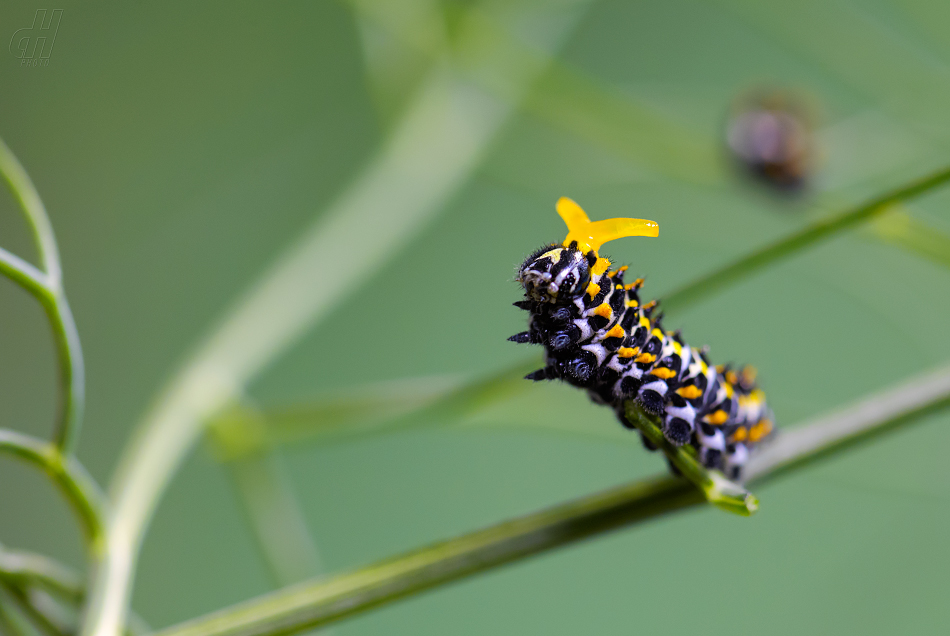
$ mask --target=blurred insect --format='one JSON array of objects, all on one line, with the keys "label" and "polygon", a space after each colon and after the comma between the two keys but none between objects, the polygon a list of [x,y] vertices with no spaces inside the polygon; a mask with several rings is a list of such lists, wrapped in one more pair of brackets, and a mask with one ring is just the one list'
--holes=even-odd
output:
[{"label": "blurred insect", "polygon": [[570,230],[562,244],[545,245],[529,256],[518,269],[517,278],[524,288],[525,298],[514,305],[529,312],[529,329],[508,339],[515,342],[544,345],[546,366],[525,377],[534,381],[560,379],[587,390],[595,402],[611,406],[624,426],[635,428],[625,415],[625,403],[633,399],[647,412],[661,417],[664,437],[677,446],[692,444],[704,466],[722,470],[729,478],[739,478],[750,448],[772,432],[772,415],[766,404],[764,393],[755,386],[755,370],[747,366],[736,371],[726,366],[710,366],[705,348],[697,349],[686,345],[679,332],[664,331],[656,301],[641,303],[639,293],[643,278],[624,285],[626,266],[611,270],[611,262],[597,253],[600,247],[610,240],[631,236],[658,236],[658,225],[652,221],[622,218],[593,222],[572,199],[560,198],[556,209]]},{"label": "blurred insect", "polygon": [[776,190],[786,193],[795,193],[802,190],[811,175],[814,147],[812,131],[804,108],[790,97],[781,93],[771,92],[748,99],[735,109],[727,128],[726,140],[730,153],[742,169],[755,178]]}]

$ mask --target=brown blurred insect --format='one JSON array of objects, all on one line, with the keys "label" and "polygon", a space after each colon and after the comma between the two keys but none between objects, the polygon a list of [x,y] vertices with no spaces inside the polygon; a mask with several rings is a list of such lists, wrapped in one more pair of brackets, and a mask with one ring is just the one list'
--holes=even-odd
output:
[{"label": "brown blurred insect", "polygon": [[793,193],[801,191],[811,176],[814,148],[812,129],[804,107],[792,97],[779,92],[767,92],[742,100],[734,109],[727,128],[726,140],[730,153],[745,172],[774,189],[787,193]]}]

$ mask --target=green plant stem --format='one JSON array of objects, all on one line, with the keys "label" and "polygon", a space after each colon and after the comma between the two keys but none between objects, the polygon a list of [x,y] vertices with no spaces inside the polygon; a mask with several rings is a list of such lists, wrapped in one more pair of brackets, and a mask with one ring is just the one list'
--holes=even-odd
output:
[{"label": "green plant stem", "polygon": [[523,380],[526,374],[543,366],[543,358],[537,356],[464,383],[453,377],[428,377],[365,385],[305,404],[265,411],[251,410],[240,405],[220,413],[210,425],[214,433],[215,455],[222,462],[238,461],[246,455],[253,454],[270,445],[286,444],[302,440],[336,441],[376,433],[437,424],[456,420],[520,392],[532,383]]},{"label": "green plant stem", "polygon": [[[662,111],[580,71],[556,58],[547,61],[548,69],[521,104],[523,111],[638,165],[687,183],[709,184],[719,179],[722,173],[721,162],[717,160],[717,139],[698,130],[691,130]],[[435,61],[446,52],[445,37],[433,37],[432,28],[414,28],[382,3],[349,0],[348,3],[362,20],[383,30],[408,49]],[[467,11],[468,20],[479,39],[490,43],[496,55],[500,52],[515,65],[536,65],[539,53],[503,23],[476,6]],[[492,74],[481,72],[477,58],[474,64],[464,54],[457,57],[458,68],[481,87],[501,99],[510,99],[509,89]],[[390,67],[385,63],[378,73],[384,76]],[[457,47],[459,42],[448,42]]]},{"label": "green plant stem", "polygon": [[74,604],[78,604],[84,596],[82,578],[74,571],[46,556],[29,552],[9,550],[0,545],[0,579],[22,588],[33,586],[41,587]]},{"label": "green plant stem", "polygon": [[158,632],[162,636],[283,634],[321,625],[396,599],[595,534],[701,501],[703,496],[683,479],[665,478],[624,486],[557,507],[510,521],[321,582],[292,587],[189,623]]},{"label": "green plant stem", "polygon": [[908,380],[845,408],[838,409],[793,428],[779,430],[776,441],[753,454],[744,472],[747,482],[759,482],[793,471],[899,428],[950,406],[950,365]]},{"label": "green plant stem", "polygon": [[[602,492],[418,550],[367,567],[326,579],[287,588],[158,632],[155,636],[278,636],[311,629],[463,577],[644,520],[704,502],[703,494],[685,479],[663,476]],[[750,481],[759,481],[792,471],[917,420],[950,405],[950,367],[945,367],[794,429],[781,432],[770,445],[755,455],[747,470]]]},{"label": "green plant stem", "polygon": [[19,285],[39,300],[49,294],[48,277],[36,267],[4,249],[0,247],[0,272]]},{"label": "green plant stem", "polygon": [[5,588],[10,598],[14,600],[24,615],[42,632],[50,636],[67,636],[62,629],[55,624],[41,611],[36,607],[23,589],[15,587],[4,581],[0,580],[0,587]]},{"label": "green plant stem", "polygon": [[854,208],[816,222],[785,238],[757,250],[663,297],[662,308],[667,312],[675,312],[768,265],[870,219],[886,211],[889,206],[898,202],[910,200],[943,184],[950,180],[950,167],[946,167],[927,176],[879,196]]},{"label": "green plant stem", "polygon": [[12,636],[26,636],[32,632],[29,627],[24,625],[25,620],[13,608],[15,604],[15,600],[7,593],[5,586],[0,585],[0,634]]},{"label": "green plant stem", "polygon": [[56,241],[47,213],[40,197],[28,174],[7,145],[0,139],[0,171],[23,212],[29,225],[37,251],[46,273],[51,278],[54,286],[58,286],[61,279],[61,269]]},{"label": "green plant stem", "polygon": [[[24,591],[30,588],[41,588],[68,603],[78,611],[85,597],[85,590],[81,576],[70,568],[44,555],[18,550],[9,550],[0,543],[0,581],[8,584],[6,589],[15,588]],[[152,632],[144,621],[135,612],[130,612],[129,623],[125,632],[130,636],[136,636]],[[7,633],[0,629],[0,634]]]},{"label": "green plant stem", "polygon": [[104,501],[98,487],[75,457],[63,455],[57,446],[10,430],[0,429],[0,453],[6,453],[26,461],[42,469],[61,491],[77,515],[85,532],[90,551],[93,556],[100,555],[105,545],[102,521]]},{"label": "green plant stem", "polygon": [[241,413],[239,423],[226,424],[235,421],[227,417],[215,420],[209,427],[207,438],[212,454],[224,462],[227,457],[227,469],[243,508],[262,557],[272,575],[275,585],[284,586],[313,577],[321,571],[318,553],[282,457],[274,446],[265,442],[251,445],[248,440],[258,440],[260,436],[251,431],[258,429],[259,414],[254,406],[244,403],[235,406]]},{"label": "green plant stem", "polygon": [[39,257],[43,265],[43,272],[4,250],[0,254],[0,271],[22,286],[41,302],[52,328],[59,364],[60,381],[62,386],[60,411],[55,430],[55,440],[62,453],[67,455],[73,452],[80,432],[84,407],[85,386],[83,357],[77,329],[63,289],[61,268],[55,236],[44,206],[30,178],[10,149],[0,139],[0,171],[21,208],[31,230]]},{"label": "green plant stem", "polygon": [[745,490],[740,486],[730,481],[717,471],[709,471],[697,461],[695,449],[688,445],[678,447],[670,443],[662,432],[657,417],[645,413],[635,401],[630,400],[625,403],[625,413],[627,418],[646,438],[655,447],[661,449],[683,476],[702,492],[710,503],[723,510],[743,516],[749,516],[758,510],[758,501],[755,496]]}]

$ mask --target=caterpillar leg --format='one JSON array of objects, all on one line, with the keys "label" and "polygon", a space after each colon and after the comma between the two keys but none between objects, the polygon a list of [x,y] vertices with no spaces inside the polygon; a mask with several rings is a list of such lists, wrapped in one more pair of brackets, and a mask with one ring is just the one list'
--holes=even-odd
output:
[{"label": "caterpillar leg", "polygon": [[663,413],[666,399],[669,389],[667,383],[661,379],[655,379],[641,386],[638,392],[638,400],[644,410],[651,414],[656,415]]},{"label": "caterpillar leg", "polygon": [[680,396],[673,394],[671,403],[666,406],[662,430],[667,440],[678,446],[682,446],[691,440],[695,427],[696,412],[694,407]]},{"label": "caterpillar leg", "polygon": [[535,381],[539,381],[556,379],[558,377],[556,369],[553,367],[548,367],[537,370],[526,375],[524,379]]}]

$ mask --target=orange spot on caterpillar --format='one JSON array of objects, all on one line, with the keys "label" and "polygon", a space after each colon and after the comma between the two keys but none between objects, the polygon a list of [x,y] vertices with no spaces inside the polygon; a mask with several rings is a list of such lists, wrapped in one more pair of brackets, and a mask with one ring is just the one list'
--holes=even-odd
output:
[{"label": "orange spot on caterpillar", "polygon": [[656,355],[647,353],[641,353],[636,359],[636,363],[653,363],[656,359]]},{"label": "orange spot on caterpillar", "polygon": [[628,268],[628,266],[624,265],[617,269],[612,271],[607,274],[608,277],[612,278],[616,277],[619,273],[621,273],[625,272]]},{"label": "orange spot on caterpillar", "polygon": [[712,425],[719,425],[723,424],[728,420],[729,414],[725,411],[720,409],[706,416],[704,419],[705,422]]},{"label": "orange spot on caterpillar", "polygon": [[626,347],[620,347],[617,352],[619,357],[624,358],[630,358],[636,355],[639,351],[639,347],[630,348]]},{"label": "orange spot on caterpillar", "polygon": [[703,392],[695,385],[691,385],[680,388],[676,391],[680,396],[689,399],[695,399],[701,396]]},{"label": "orange spot on caterpillar", "polygon": [[611,318],[613,311],[609,304],[603,303],[594,310],[594,315],[600,316],[605,318],[609,320]]},{"label": "orange spot on caterpillar", "polygon": [[669,379],[676,376],[678,372],[673,369],[662,367],[652,369],[651,374],[662,379]]},{"label": "orange spot on caterpillar", "polygon": [[754,443],[765,437],[772,429],[772,423],[768,420],[762,420],[753,426],[749,432],[749,440]]},{"label": "orange spot on caterpillar", "polygon": [[591,282],[586,291],[587,295],[592,299],[600,292],[601,288],[597,283]]},{"label": "orange spot on caterpillar", "polygon": [[623,338],[625,335],[625,331],[618,322],[611,330],[606,333],[605,338]]},{"label": "orange spot on caterpillar", "polygon": [[591,271],[591,275],[601,275],[608,270],[611,264],[609,260],[605,258],[598,258],[594,265],[592,266]]}]

